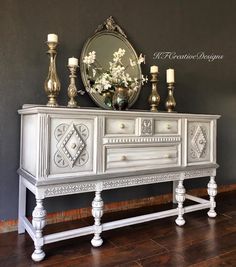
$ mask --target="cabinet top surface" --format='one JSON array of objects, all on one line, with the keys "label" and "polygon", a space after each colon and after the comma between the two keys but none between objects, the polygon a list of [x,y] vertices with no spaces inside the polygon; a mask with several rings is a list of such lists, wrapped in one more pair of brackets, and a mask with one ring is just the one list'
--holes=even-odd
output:
[{"label": "cabinet top surface", "polygon": [[26,104],[17,112],[20,114],[35,114],[39,113],[54,114],[69,114],[73,115],[80,114],[99,115],[126,116],[131,116],[154,117],[175,117],[179,118],[192,117],[208,118],[217,119],[221,117],[220,115],[202,114],[179,113],[175,112],[171,113],[160,111],[162,112],[151,112],[148,110],[134,110],[136,109],[126,111],[106,110],[98,108],[84,108],[86,107],[80,108],[68,108],[64,106],[55,107],[55,108],[45,106],[41,105]]}]

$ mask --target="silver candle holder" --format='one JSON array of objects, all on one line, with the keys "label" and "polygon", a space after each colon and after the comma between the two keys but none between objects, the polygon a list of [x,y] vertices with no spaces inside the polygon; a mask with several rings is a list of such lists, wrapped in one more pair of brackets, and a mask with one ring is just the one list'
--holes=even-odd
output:
[{"label": "silver candle holder", "polygon": [[50,49],[46,52],[49,56],[50,61],[49,65],[49,69],[47,77],[44,84],[44,88],[48,98],[47,106],[54,107],[58,106],[58,104],[56,98],[58,97],[60,90],[61,87],[59,79],[57,74],[56,67],[56,57],[57,53],[56,48],[58,44],[57,42],[53,41],[48,41],[46,42],[49,48]]},{"label": "silver candle holder", "polygon": [[165,105],[168,112],[176,112],[174,111],[176,104],[176,102],[174,98],[174,82],[170,82],[172,83],[167,83],[168,87],[167,85],[168,89],[168,94]]},{"label": "silver candle holder", "polygon": [[68,94],[69,100],[67,106],[71,108],[80,107],[77,105],[77,101],[74,99],[76,98],[78,94],[77,89],[75,82],[76,77],[77,79],[76,72],[76,71],[78,67],[77,65],[68,65],[68,68],[70,72],[69,79],[70,77],[70,83],[68,87]]},{"label": "silver candle holder", "polygon": [[150,107],[150,111],[155,112],[159,111],[158,110],[158,106],[160,102],[160,94],[159,96],[157,88],[158,78],[158,72],[154,72],[156,73],[151,73],[151,78],[150,82],[152,83],[152,91],[150,95],[148,100],[151,108]]}]

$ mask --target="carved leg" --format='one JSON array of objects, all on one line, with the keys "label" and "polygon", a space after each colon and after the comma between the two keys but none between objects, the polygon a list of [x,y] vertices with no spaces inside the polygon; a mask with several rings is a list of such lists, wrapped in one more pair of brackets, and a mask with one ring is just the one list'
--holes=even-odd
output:
[{"label": "carved leg", "polygon": [[183,181],[181,180],[180,180],[176,189],[176,198],[178,205],[178,216],[176,220],[175,221],[177,225],[181,226],[185,224],[185,221],[183,217],[184,212],[183,203],[185,199],[185,193],[186,191],[183,185]]},{"label": "carved leg", "polygon": [[44,227],[46,223],[46,211],[43,206],[43,200],[41,199],[36,199],[36,206],[33,211],[32,215],[33,219],[32,220],[32,224],[36,232],[34,241],[35,249],[34,253],[32,255],[32,259],[37,262],[43,260],[45,256],[45,254],[42,249],[42,247],[44,243],[43,239],[42,230]]},{"label": "carved leg", "polygon": [[216,217],[217,213],[215,211],[216,204],[215,199],[216,194],[217,196],[217,185],[215,181],[215,177],[213,175],[210,179],[209,183],[208,184],[208,195],[210,196],[210,200],[211,206],[209,211],[208,212],[208,216],[213,218]]},{"label": "carved leg", "polygon": [[100,235],[102,232],[101,218],[103,214],[103,202],[101,196],[101,191],[96,191],[95,193],[95,197],[92,203],[92,214],[95,220],[94,227],[94,236],[92,240],[91,239],[91,243],[94,247],[98,247],[102,245],[103,241]]},{"label": "carved leg", "polygon": [[19,199],[18,216],[18,233],[21,234],[25,232],[25,229],[22,218],[25,217],[26,213],[26,188],[23,182],[23,179],[20,175],[19,180]]}]

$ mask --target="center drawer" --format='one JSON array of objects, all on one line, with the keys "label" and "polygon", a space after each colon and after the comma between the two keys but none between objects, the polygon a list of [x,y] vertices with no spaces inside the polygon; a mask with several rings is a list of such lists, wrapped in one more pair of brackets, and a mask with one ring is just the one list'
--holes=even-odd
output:
[{"label": "center drawer", "polygon": [[150,169],[161,168],[167,166],[180,166],[179,153],[179,144],[175,144],[177,145],[153,146],[125,147],[105,147],[105,162],[104,171],[107,172],[120,171],[118,172],[129,171],[143,170]]}]

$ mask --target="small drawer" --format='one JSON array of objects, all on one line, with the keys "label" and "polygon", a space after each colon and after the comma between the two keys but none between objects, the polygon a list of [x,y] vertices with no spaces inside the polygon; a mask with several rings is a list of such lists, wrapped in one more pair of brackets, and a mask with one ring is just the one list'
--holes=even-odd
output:
[{"label": "small drawer", "polygon": [[135,119],[124,119],[110,118],[106,118],[105,121],[105,135],[116,135],[114,134],[123,135],[135,135]]},{"label": "small drawer", "polygon": [[105,155],[105,171],[111,172],[113,171],[117,171],[121,172],[126,171],[132,171],[152,169],[161,168],[167,166],[179,166],[179,153],[178,149],[179,145],[169,145],[167,146],[152,146],[128,147],[124,148],[118,147],[107,147]]},{"label": "small drawer", "polygon": [[155,120],[155,134],[178,134],[178,120]]}]

